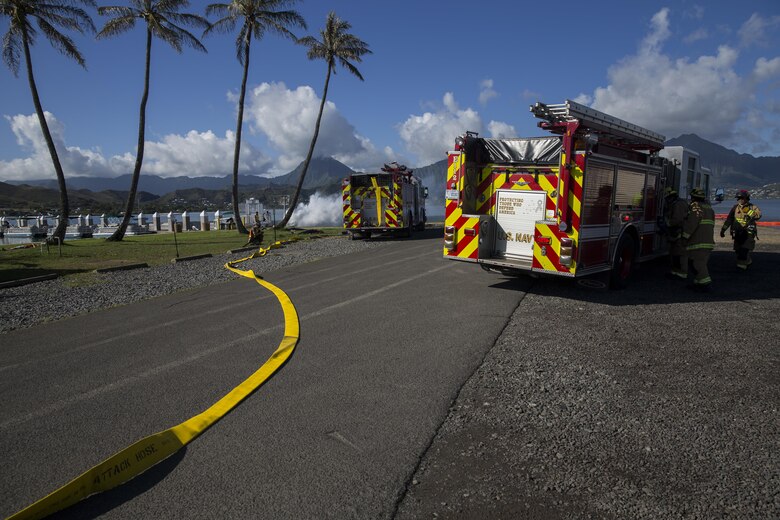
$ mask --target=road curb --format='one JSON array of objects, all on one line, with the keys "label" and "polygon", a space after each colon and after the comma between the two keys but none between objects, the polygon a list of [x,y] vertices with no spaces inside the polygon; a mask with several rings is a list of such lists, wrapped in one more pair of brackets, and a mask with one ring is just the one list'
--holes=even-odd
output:
[{"label": "road curb", "polygon": [[192,260],[212,257],[212,254],[208,253],[205,254],[195,255],[185,257],[181,257],[175,258],[170,261],[173,263],[177,263],[179,262]]},{"label": "road curb", "polygon": [[225,253],[230,254],[241,253],[259,249],[259,246],[252,246],[250,247],[246,247],[235,249],[229,250]]},{"label": "road curb", "polygon": [[106,273],[116,271],[130,270],[132,269],[149,267],[147,263],[138,263],[134,264],[128,264],[124,265],[101,268],[95,269],[95,273]]},{"label": "road curb", "polygon": [[44,275],[38,276],[4,282],[0,282],[0,289],[15,287],[48,280],[54,279],[58,277],[59,275],[55,273]]}]

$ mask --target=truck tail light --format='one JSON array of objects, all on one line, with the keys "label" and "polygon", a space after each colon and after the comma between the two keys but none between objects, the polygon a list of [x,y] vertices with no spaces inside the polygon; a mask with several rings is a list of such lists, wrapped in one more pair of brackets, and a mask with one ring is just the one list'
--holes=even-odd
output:
[{"label": "truck tail light", "polygon": [[472,237],[476,236],[476,230],[473,228],[468,228],[464,230],[464,235],[467,236]]},{"label": "truck tail light", "polygon": [[444,244],[446,249],[451,251],[455,249],[455,226],[446,226],[444,232]]},{"label": "truck tail light", "polygon": [[573,239],[569,238],[562,238],[560,241],[561,245],[559,253],[559,261],[561,265],[568,266],[572,265],[573,249]]},{"label": "truck tail light", "polygon": [[535,239],[536,243],[542,245],[550,245],[551,243],[551,239],[550,237],[542,236],[536,236]]}]

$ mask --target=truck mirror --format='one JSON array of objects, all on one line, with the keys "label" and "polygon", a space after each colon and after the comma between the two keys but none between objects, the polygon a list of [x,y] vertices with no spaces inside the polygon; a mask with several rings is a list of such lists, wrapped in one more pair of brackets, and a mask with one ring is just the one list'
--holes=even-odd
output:
[{"label": "truck mirror", "polygon": [[716,189],[715,194],[715,201],[720,202],[724,200],[725,193],[723,188],[720,187]]},{"label": "truck mirror", "polygon": [[428,191],[428,187],[424,187],[424,191],[423,196],[424,198],[428,198],[429,194]]}]

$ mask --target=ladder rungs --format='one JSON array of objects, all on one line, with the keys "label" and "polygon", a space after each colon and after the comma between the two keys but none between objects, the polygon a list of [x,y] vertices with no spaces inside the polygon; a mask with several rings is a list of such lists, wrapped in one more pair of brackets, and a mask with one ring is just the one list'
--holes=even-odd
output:
[{"label": "ladder rungs", "polygon": [[567,99],[564,104],[549,104],[537,103],[529,108],[536,117],[552,122],[570,121],[575,119],[585,126],[596,123],[608,130],[627,136],[641,139],[653,145],[662,147],[665,140],[663,135],[575,102]]}]

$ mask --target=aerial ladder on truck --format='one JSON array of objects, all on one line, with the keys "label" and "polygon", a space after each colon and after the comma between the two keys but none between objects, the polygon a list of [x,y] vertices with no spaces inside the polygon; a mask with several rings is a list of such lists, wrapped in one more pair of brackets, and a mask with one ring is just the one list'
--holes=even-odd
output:
[{"label": "aerial ladder on truck", "polygon": [[444,257],[476,263],[491,271],[579,277],[599,272],[610,272],[613,287],[624,286],[637,263],[663,254],[664,243],[657,231],[657,219],[662,213],[662,192],[666,178],[666,161],[657,156],[664,145],[664,135],[572,101],[560,104],[536,103],[530,107],[531,113],[540,120],[537,125],[551,134],[543,137],[499,139],[482,138],[470,131],[457,138],[454,151],[449,153],[446,189]]}]

